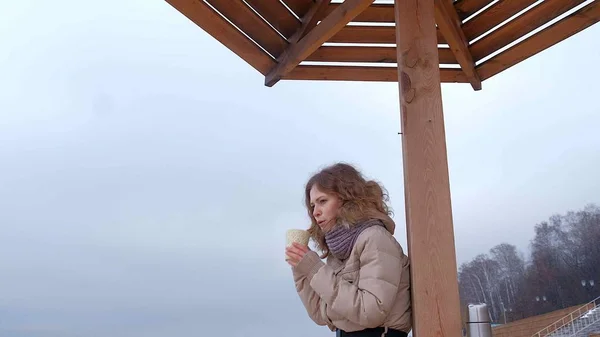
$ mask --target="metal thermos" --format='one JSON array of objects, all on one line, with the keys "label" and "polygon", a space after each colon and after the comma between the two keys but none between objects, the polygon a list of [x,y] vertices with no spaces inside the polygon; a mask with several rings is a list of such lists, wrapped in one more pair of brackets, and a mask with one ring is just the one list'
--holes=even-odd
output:
[{"label": "metal thermos", "polygon": [[470,304],[468,307],[469,316],[467,324],[468,324],[469,337],[492,337],[492,332],[489,312],[486,304]]}]

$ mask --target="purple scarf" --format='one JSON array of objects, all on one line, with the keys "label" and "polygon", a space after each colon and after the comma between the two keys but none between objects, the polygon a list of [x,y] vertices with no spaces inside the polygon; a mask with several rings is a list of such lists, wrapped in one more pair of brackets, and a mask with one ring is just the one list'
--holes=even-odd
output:
[{"label": "purple scarf", "polygon": [[348,258],[359,235],[366,229],[377,224],[383,226],[383,224],[380,220],[372,219],[348,228],[343,225],[338,225],[325,234],[325,240],[331,254],[340,260],[344,260]]}]

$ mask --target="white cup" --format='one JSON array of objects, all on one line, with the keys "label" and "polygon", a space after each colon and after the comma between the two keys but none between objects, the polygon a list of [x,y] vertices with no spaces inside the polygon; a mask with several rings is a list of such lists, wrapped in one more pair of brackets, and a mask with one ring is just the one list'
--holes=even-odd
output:
[{"label": "white cup", "polygon": [[[310,236],[308,232],[309,231],[298,229],[289,229],[286,233],[286,247],[288,247],[292,245],[292,243],[296,242],[306,246],[308,246]],[[286,254],[286,259],[288,258]]]}]

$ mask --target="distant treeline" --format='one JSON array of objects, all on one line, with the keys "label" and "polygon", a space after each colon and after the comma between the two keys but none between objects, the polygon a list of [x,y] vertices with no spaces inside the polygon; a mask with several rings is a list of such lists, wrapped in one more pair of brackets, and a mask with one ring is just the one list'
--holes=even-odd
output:
[{"label": "distant treeline", "polygon": [[535,235],[530,244],[530,255],[526,258],[511,244],[503,243],[492,248],[489,253],[479,255],[469,262],[461,265],[459,269],[459,282],[461,301],[464,306],[470,303],[487,303],[493,323],[503,323],[575,305],[586,303],[600,295],[600,208],[592,203],[581,210],[568,212],[564,215],[555,215],[535,226]]}]

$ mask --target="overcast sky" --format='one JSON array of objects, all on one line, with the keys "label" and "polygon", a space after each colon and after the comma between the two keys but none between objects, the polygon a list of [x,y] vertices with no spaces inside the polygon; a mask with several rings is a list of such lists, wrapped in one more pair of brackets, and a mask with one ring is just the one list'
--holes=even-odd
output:
[{"label": "overcast sky", "polygon": [[[389,192],[398,227],[396,238],[406,247],[402,168],[397,85],[392,83],[282,82],[270,89],[263,86],[264,77],[163,1],[141,0],[71,1],[0,0],[0,336],[20,337],[165,336],[282,336],[329,336],[328,330],[310,322],[296,294],[288,267],[283,260],[285,229],[305,226],[309,222],[302,204],[303,183],[320,167],[340,160],[355,164],[368,176],[382,182]],[[504,241],[515,245],[526,254],[535,224],[556,213],[580,209],[588,203],[600,203],[600,108],[598,104],[600,69],[600,24],[483,83],[484,91],[474,92],[469,85],[443,85],[457,256],[460,264]]]}]

